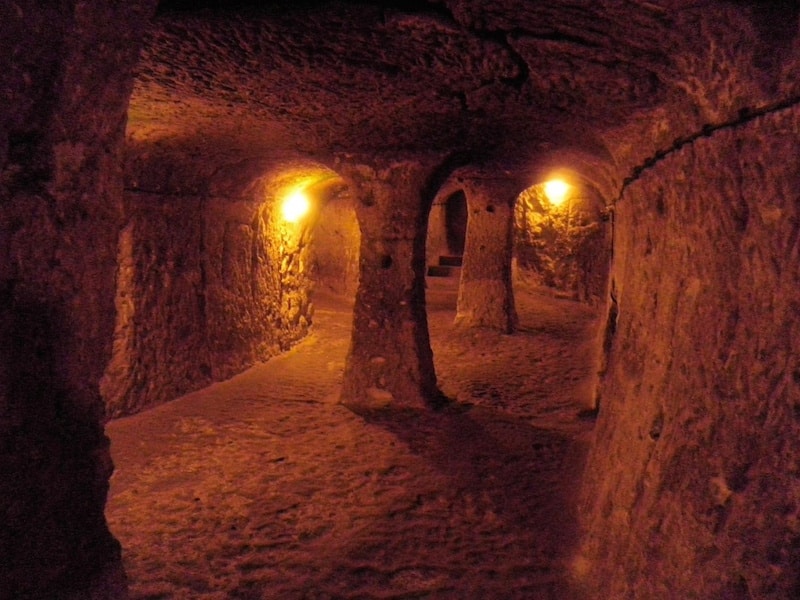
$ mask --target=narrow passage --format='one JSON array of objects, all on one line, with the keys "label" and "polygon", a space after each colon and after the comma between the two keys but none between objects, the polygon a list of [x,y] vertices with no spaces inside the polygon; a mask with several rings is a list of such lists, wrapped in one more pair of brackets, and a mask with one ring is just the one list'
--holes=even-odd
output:
[{"label": "narrow passage", "polygon": [[452,332],[455,296],[451,289],[429,290],[429,319],[438,377],[444,392],[456,402],[441,413],[389,414],[366,421],[336,403],[349,337],[350,307],[330,299],[318,301],[314,333],[290,352],[235,377],[146,412],[108,424],[115,466],[106,514],[112,530],[122,544],[133,599],[366,599],[379,598],[490,599],[570,598],[565,575],[576,535],[574,499],[592,424],[578,416],[587,404],[592,372],[591,347],[594,313],[581,304],[544,296],[517,298],[522,330],[511,337],[486,331]]}]

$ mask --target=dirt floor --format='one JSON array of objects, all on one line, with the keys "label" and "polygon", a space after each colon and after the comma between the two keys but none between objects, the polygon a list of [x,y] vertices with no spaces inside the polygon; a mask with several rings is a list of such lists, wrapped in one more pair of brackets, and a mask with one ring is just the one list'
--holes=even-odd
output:
[{"label": "dirt floor", "polygon": [[440,387],[454,402],[441,412],[388,414],[366,420],[336,403],[349,339],[350,311],[345,302],[319,298],[313,334],[288,353],[235,377],[141,414],[109,423],[115,467],[107,510],[110,527],[121,542],[133,599],[392,599],[573,599],[567,576],[577,533],[574,502],[592,423],[580,413],[591,405],[595,314],[584,305],[543,295],[517,295],[521,329],[513,336],[487,331],[453,331],[455,290],[446,283],[434,282],[428,291],[429,324]]}]

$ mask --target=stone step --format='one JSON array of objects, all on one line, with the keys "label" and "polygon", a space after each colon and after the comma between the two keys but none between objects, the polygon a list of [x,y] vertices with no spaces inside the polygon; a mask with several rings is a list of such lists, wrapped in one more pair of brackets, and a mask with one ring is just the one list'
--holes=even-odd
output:
[{"label": "stone step", "polygon": [[435,265],[429,265],[427,269],[427,276],[432,277],[450,277],[454,268],[449,266]]},{"label": "stone step", "polygon": [[426,275],[429,277],[446,278],[457,280],[460,279],[462,267],[453,266],[430,265],[429,264]]}]

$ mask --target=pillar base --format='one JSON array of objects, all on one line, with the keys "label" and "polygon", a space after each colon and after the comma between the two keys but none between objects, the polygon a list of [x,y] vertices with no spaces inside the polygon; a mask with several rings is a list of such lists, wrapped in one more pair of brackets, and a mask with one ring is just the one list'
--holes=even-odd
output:
[{"label": "pillar base", "polygon": [[371,415],[410,411],[420,411],[441,410],[451,405],[452,401],[439,390],[431,394],[423,395],[418,393],[398,399],[387,390],[376,388],[367,388],[364,393],[356,395],[342,394],[339,403],[355,414],[365,417]]}]

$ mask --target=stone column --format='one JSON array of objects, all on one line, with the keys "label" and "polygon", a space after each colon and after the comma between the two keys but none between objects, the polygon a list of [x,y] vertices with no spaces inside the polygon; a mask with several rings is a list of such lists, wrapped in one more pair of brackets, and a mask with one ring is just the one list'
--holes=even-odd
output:
[{"label": "stone column", "polygon": [[519,192],[519,182],[505,179],[476,177],[465,181],[464,190],[467,198],[468,218],[466,241],[457,305],[456,325],[468,327],[487,327],[510,333],[516,328],[517,320],[512,289],[511,266],[513,239],[513,209],[515,200]]},{"label": "stone column", "polygon": [[110,354],[113,333],[116,247],[121,218],[122,183],[119,151],[123,139],[126,108],[141,34],[156,4],[152,1],[121,3],[60,2],[47,4],[21,0],[0,17],[0,97],[4,97],[4,119],[0,120],[0,598],[112,599],[126,596],[119,545],[105,526],[104,509],[112,467],[108,440],[103,431],[104,410],[98,384]]},{"label": "stone column", "polygon": [[345,370],[341,401],[353,410],[364,411],[392,407],[426,408],[442,399],[437,387],[424,303],[425,244],[428,208],[422,200],[422,192],[432,169],[411,161],[391,163],[377,167],[360,165],[342,167],[342,173],[347,179],[356,198],[356,212],[361,231],[360,260],[359,264],[360,278],[354,309],[352,337]]}]

